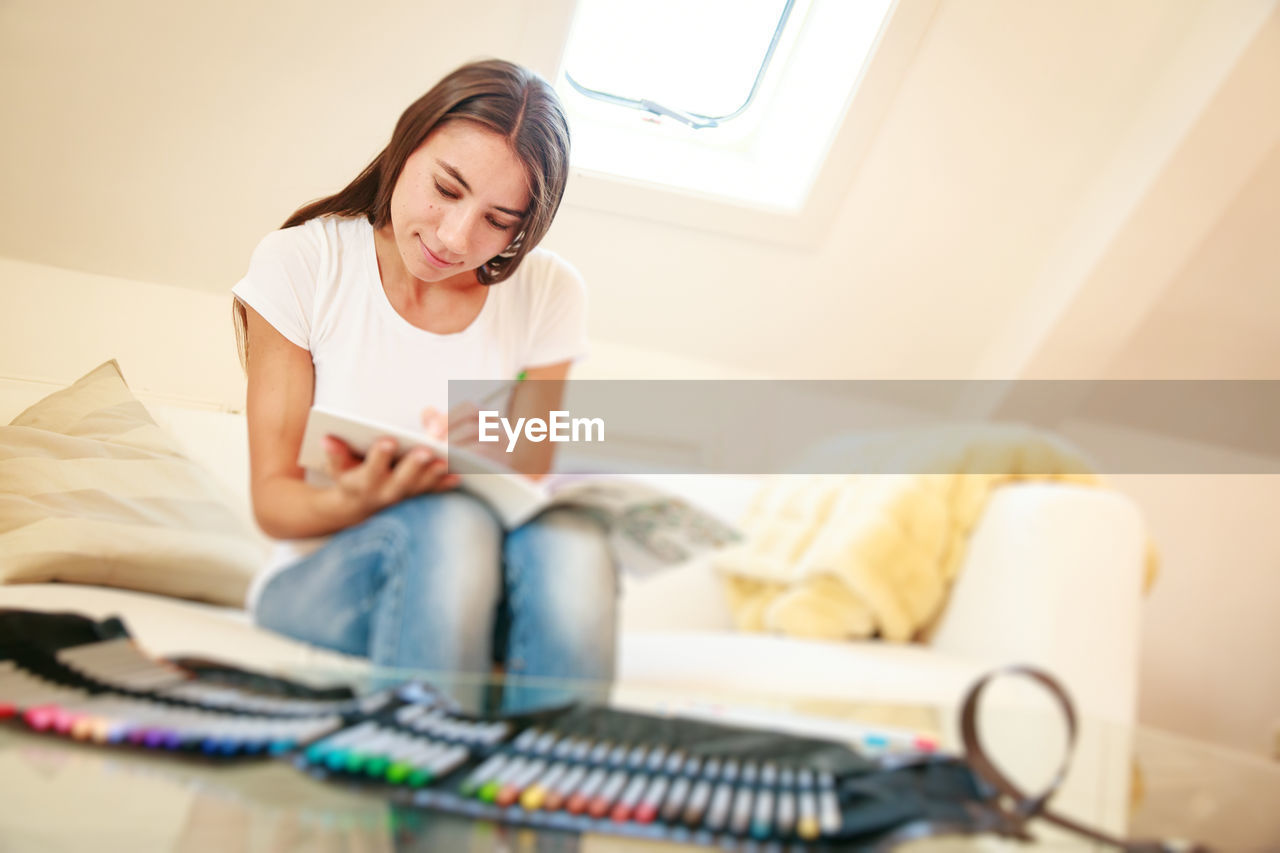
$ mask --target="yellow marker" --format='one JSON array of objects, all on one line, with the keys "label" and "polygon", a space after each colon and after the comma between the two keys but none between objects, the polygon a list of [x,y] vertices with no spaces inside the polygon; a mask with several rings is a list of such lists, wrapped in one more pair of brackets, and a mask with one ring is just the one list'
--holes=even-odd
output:
[{"label": "yellow marker", "polygon": [[569,769],[569,765],[561,762],[556,762],[546,769],[523,793],[520,799],[520,803],[526,810],[533,811],[543,808],[549,795],[560,782]]},{"label": "yellow marker", "polygon": [[70,733],[73,739],[83,741],[89,739],[93,730],[93,727],[98,718],[94,717],[84,716],[76,720],[71,726]]},{"label": "yellow marker", "polygon": [[799,791],[798,797],[799,803],[799,815],[796,825],[796,833],[802,839],[807,841],[817,839],[820,835],[820,826],[814,782],[814,778],[812,772],[806,769],[801,771],[798,775]]},{"label": "yellow marker", "polygon": [[546,790],[540,785],[535,784],[526,789],[521,796],[520,802],[524,809],[531,811],[537,810],[541,808],[546,797]]},{"label": "yellow marker", "polygon": [[112,722],[109,718],[95,717],[92,722],[92,727],[90,735],[92,739],[95,743],[102,744],[107,742]]}]

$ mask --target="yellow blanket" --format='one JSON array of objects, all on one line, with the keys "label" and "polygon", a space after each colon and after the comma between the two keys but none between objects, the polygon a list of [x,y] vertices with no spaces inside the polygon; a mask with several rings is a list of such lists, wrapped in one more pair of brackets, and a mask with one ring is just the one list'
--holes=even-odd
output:
[{"label": "yellow blanket", "polygon": [[966,548],[968,538],[994,488],[1012,481],[1035,479],[1101,485],[1088,460],[1068,445],[1044,433],[1018,425],[983,425],[871,434],[846,445],[828,458],[829,470],[861,471],[858,475],[778,476],[758,494],[743,520],[744,542],[719,554],[714,562],[726,582],[730,605],[739,629],[822,639],[855,639],[877,635],[891,641],[915,640],[940,612]]}]

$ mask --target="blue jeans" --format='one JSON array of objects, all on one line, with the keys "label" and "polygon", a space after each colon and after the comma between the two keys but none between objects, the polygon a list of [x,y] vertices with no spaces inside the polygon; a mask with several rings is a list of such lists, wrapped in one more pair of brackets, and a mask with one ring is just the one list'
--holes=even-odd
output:
[{"label": "blue jeans", "polygon": [[379,667],[424,671],[420,676],[449,692],[467,710],[482,710],[487,692],[477,678],[489,674],[495,661],[505,663],[502,709],[513,713],[577,698],[602,698],[615,667],[617,577],[603,526],[581,510],[553,508],[507,534],[485,504],[464,492],[452,491],[410,498],[334,535],[321,549],[279,572],[263,588],[254,617],[260,625],[309,643],[366,658]]}]

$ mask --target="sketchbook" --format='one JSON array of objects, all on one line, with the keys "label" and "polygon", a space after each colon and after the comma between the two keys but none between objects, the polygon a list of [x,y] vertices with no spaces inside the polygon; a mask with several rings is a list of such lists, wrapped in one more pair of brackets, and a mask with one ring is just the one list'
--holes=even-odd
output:
[{"label": "sketchbook", "polygon": [[417,446],[424,446],[448,460],[450,471],[460,476],[460,488],[486,501],[507,530],[519,527],[537,515],[556,506],[577,506],[590,512],[608,528],[615,555],[632,570],[641,573],[687,560],[700,554],[741,540],[741,535],[721,519],[635,477],[576,474],[553,475],[537,482],[491,459],[454,447],[424,434],[316,406],[310,411],[298,460],[299,466],[325,473],[328,461],[322,442],[327,434],[343,439],[356,454],[365,455],[376,439],[386,436],[397,440],[397,457]]}]

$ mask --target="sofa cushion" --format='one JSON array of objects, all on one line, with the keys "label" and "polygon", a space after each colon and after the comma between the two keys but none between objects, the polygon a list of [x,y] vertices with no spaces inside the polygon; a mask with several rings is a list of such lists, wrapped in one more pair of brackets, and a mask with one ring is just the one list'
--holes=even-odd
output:
[{"label": "sofa cushion", "polygon": [[0,431],[0,581],[6,583],[67,582],[106,585],[237,606],[242,603],[250,580],[262,561],[262,548],[240,514],[228,506],[219,487],[201,467],[184,456],[129,390],[114,360],[25,410]]},{"label": "sofa cushion", "polygon": [[847,702],[904,703],[950,706],[958,702],[969,685],[992,666],[989,662],[944,654],[920,645],[897,645],[874,642],[836,642],[724,631],[662,631],[629,633],[624,638],[617,677],[620,683],[678,692],[688,691],[728,697],[784,697]]}]

